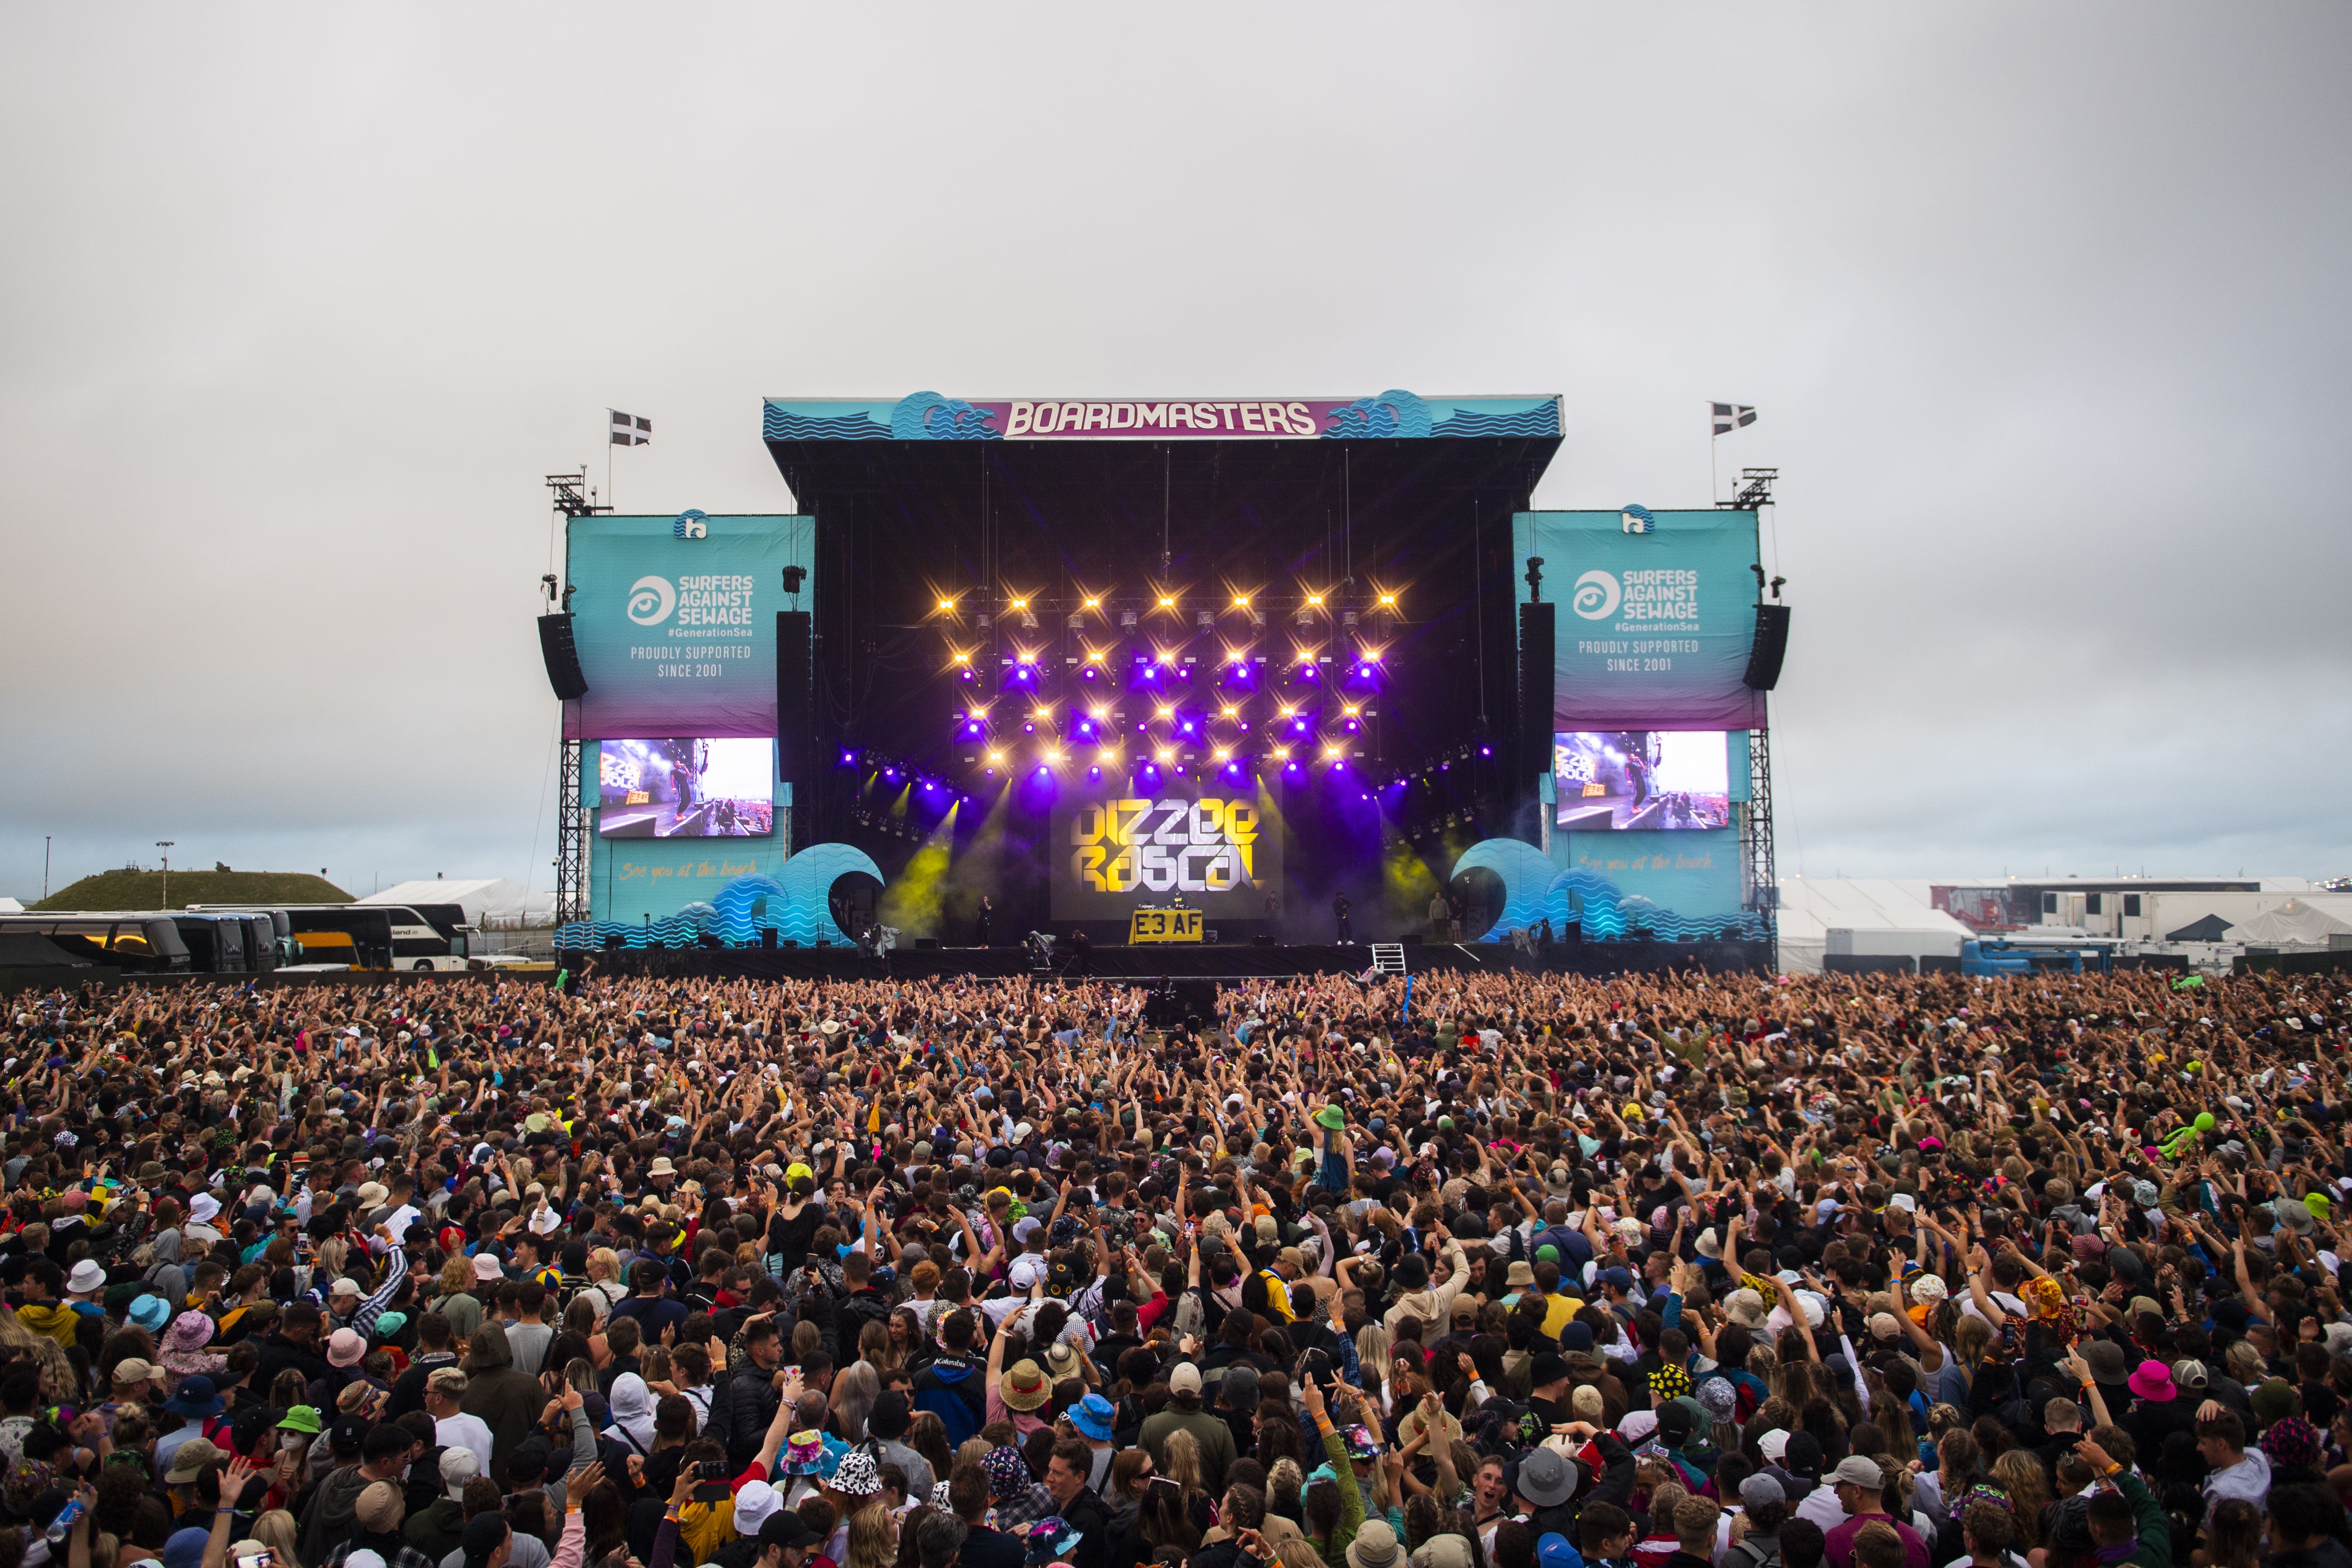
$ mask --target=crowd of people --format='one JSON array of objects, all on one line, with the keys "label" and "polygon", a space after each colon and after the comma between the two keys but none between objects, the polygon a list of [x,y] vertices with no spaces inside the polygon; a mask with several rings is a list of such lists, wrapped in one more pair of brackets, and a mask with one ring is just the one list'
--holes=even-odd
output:
[{"label": "crowd of people", "polygon": [[2352,1191],[2345,1061],[2352,1000],[2336,976],[1549,976],[1429,973],[1414,980],[1273,978],[1225,989],[1209,1016],[1175,1018],[1112,984],[459,977],[377,985],[121,984],[0,1002],[6,1110],[0,1267],[0,1568],[2352,1568],[2352,1327],[2336,1208]]}]

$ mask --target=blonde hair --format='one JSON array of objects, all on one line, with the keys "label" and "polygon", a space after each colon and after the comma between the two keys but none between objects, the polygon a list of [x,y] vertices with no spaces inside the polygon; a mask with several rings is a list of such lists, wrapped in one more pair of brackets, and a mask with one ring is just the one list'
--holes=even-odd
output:
[{"label": "blonde hair", "polygon": [[1187,1490],[1200,1489],[1202,1486],[1202,1473],[1198,1441],[1191,1432],[1179,1428],[1169,1433],[1164,1444],[1168,1473]]},{"label": "blonde hair", "polygon": [[590,1253],[588,1268],[592,1280],[621,1280],[622,1275],[618,1254],[611,1247],[599,1247]]},{"label": "blonde hair", "polygon": [[846,1568],[891,1568],[897,1554],[897,1519],[882,1500],[882,1494],[877,1491],[863,1500],[847,1517]]}]

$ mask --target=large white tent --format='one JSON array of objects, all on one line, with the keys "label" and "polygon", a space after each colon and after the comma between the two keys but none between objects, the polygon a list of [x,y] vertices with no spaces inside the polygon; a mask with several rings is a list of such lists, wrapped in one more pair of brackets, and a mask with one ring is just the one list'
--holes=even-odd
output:
[{"label": "large white tent", "polygon": [[1779,961],[1784,973],[1822,973],[1832,930],[1854,932],[1853,949],[1856,952],[1958,955],[1959,942],[1974,935],[1965,924],[1931,906],[1929,883],[1924,879],[1791,878],[1780,883]]},{"label": "large white tent", "polygon": [[2338,899],[2323,901],[2306,898],[2288,898],[2278,905],[2236,921],[2228,931],[2225,940],[2262,946],[2329,946],[2332,937],[2352,935],[2352,924],[2343,919],[2345,900]]},{"label": "large white tent", "polygon": [[463,910],[468,923],[483,929],[549,924],[553,919],[554,897],[551,892],[530,889],[512,880],[502,879],[434,879],[405,881],[358,900],[362,904],[402,905],[423,903],[457,903]]}]

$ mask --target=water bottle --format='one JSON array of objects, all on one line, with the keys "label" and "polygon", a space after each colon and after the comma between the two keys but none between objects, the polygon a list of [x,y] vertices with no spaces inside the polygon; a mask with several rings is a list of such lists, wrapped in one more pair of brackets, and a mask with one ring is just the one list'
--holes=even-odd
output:
[{"label": "water bottle", "polygon": [[75,1498],[68,1500],[46,1531],[46,1539],[52,1547],[60,1547],[66,1542],[73,1528],[87,1510],[80,1499]]}]

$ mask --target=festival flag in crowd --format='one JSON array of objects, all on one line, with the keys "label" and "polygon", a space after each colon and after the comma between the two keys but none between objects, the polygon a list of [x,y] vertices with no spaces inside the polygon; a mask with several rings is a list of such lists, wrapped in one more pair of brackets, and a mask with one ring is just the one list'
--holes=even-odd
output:
[{"label": "festival flag in crowd", "polygon": [[1757,413],[1753,406],[1717,402],[1711,405],[1712,435],[1718,436],[1755,423]]},{"label": "festival flag in crowd", "polygon": [[609,410],[611,420],[610,444],[632,446],[648,444],[650,439],[651,423],[648,418],[635,417],[621,412]]}]

